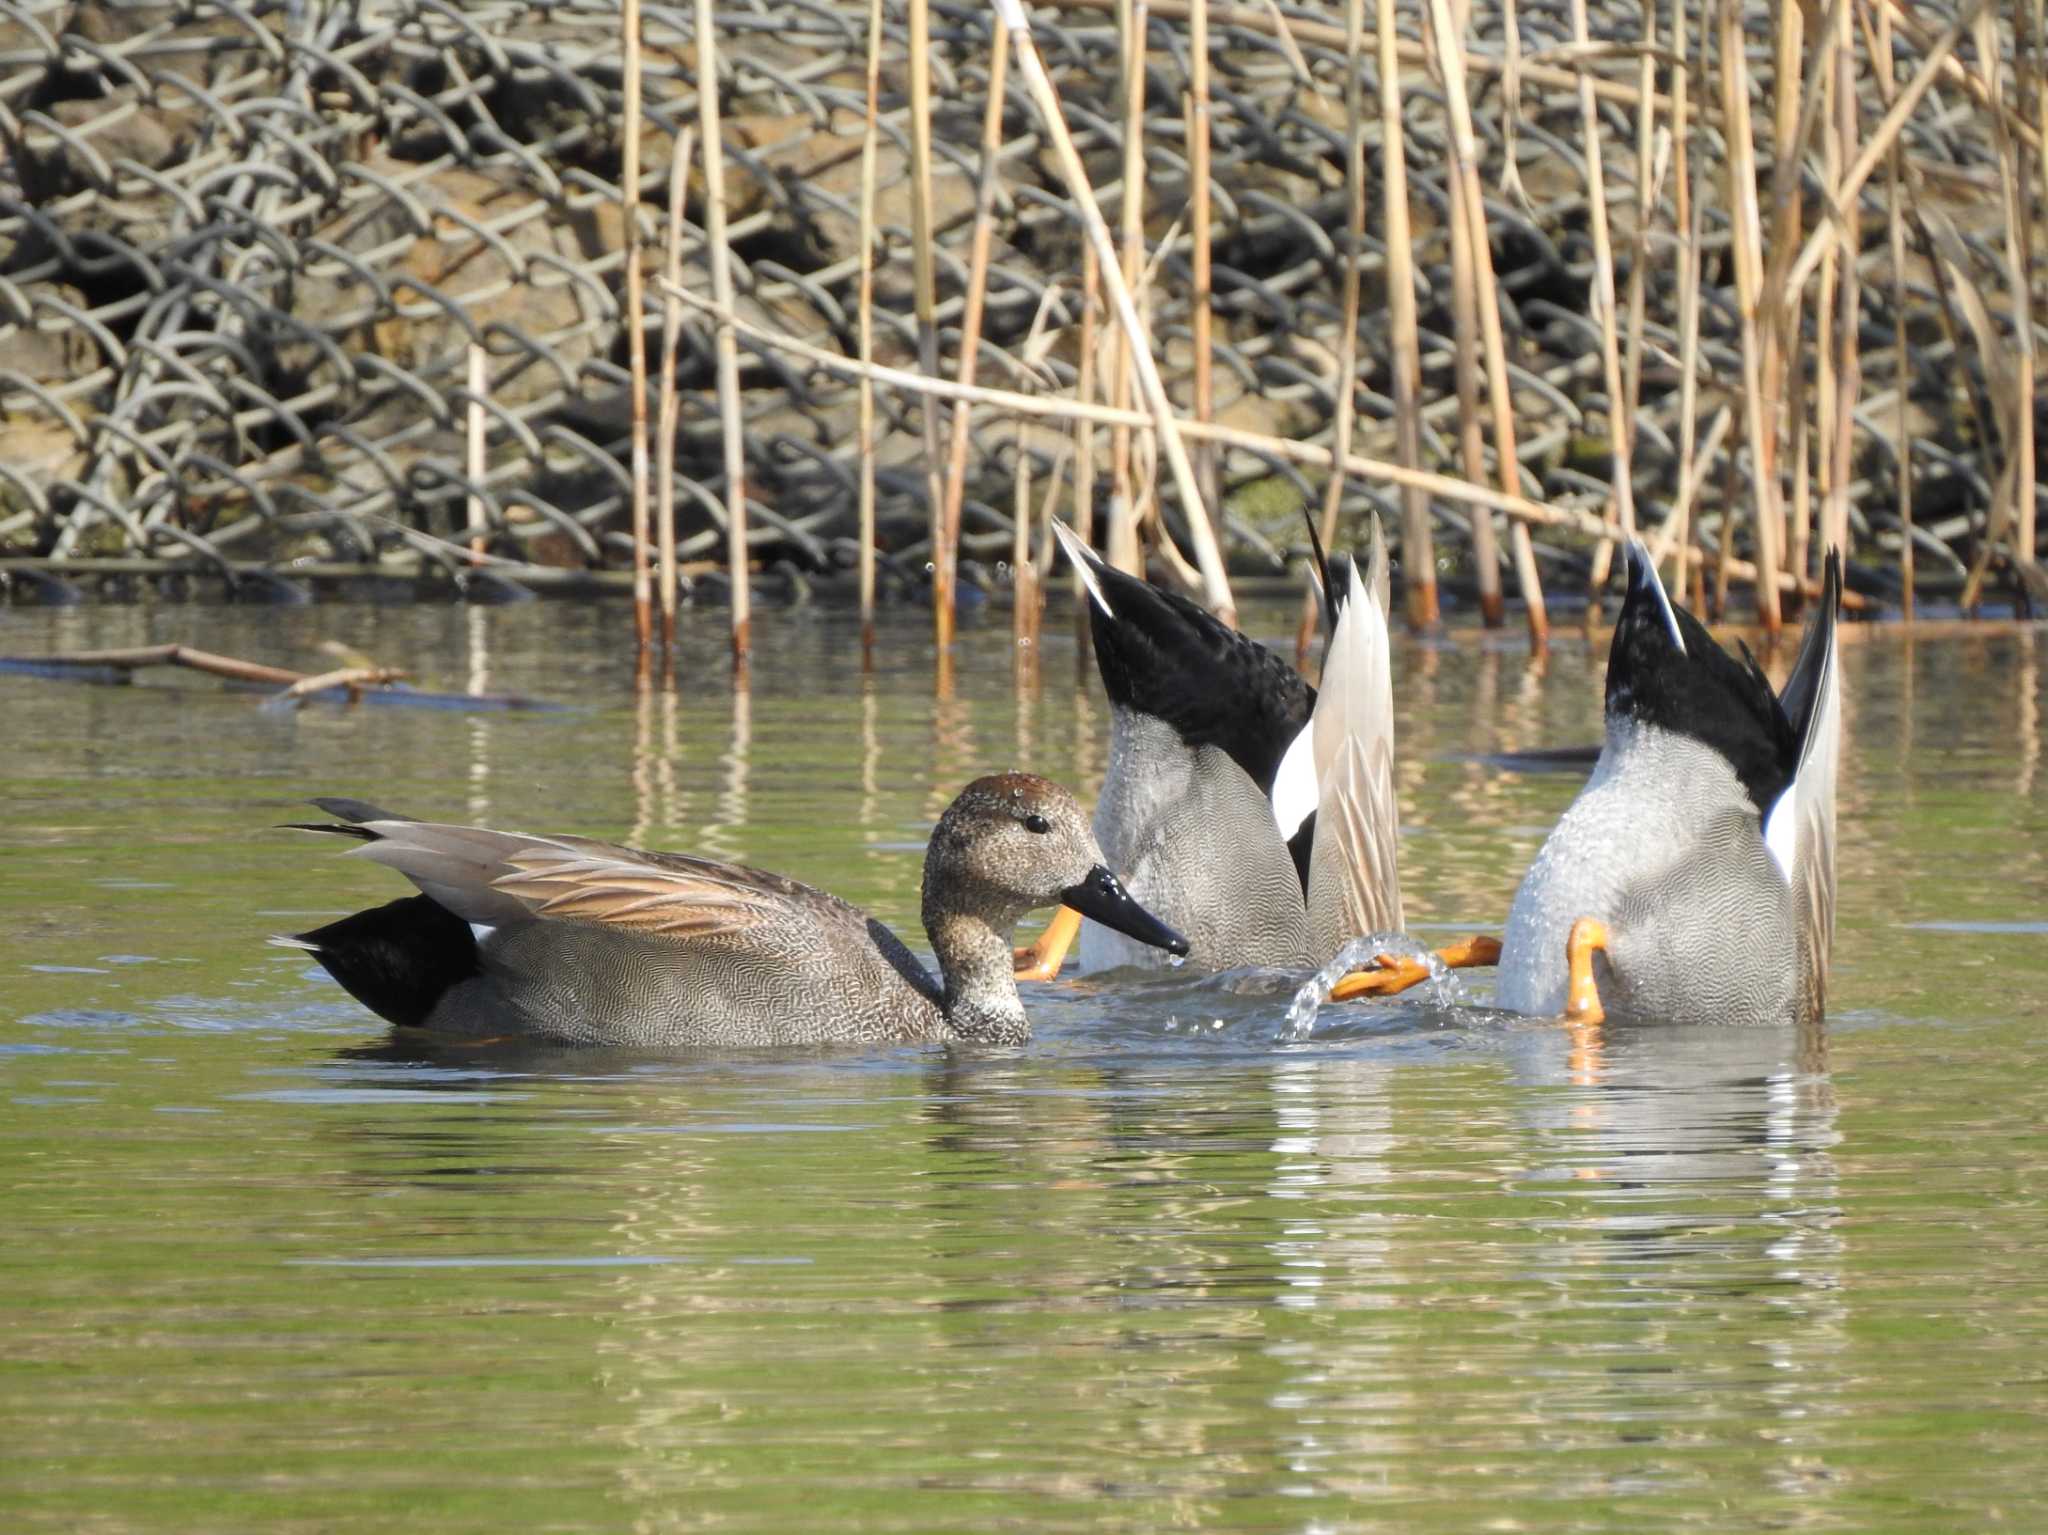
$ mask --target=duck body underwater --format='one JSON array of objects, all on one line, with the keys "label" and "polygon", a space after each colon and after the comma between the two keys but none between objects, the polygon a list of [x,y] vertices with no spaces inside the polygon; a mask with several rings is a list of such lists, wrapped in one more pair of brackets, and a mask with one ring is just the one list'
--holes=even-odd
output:
[{"label": "duck body underwater", "polygon": [[1840,731],[1840,685],[1836,635],[1841,585],[1840,557],[1829,554],[1819,602],[1782,695],[1774,691],[1753,658],[1730,656],[1692,615],[1671,604],[1644,549],[1635,543],[1628,554],[1628,592],[1612,638],[1605,688],[1605,740],[1591,777],[1549,835],[1519,886],[1503,938],[1496,1000],[1511,1011],[1592,1020],[1609,1013],[1675,1023],[1768,1024],[1816,1019],[1824,1010],[1834,914],[1835,783]]},{"label": "duck body underwater", "polygon": [[[1375,524],[1373,569],[1363,581],[1350,561],[1330,573],[1332,636],[1320,694],[1286,661],[1185,598],[1110,567],[1061,525],[1055,531],[1086,586],[1093,650],[1111,709],[1109,762],[1092,824],[1095,834],[1138,898],[1189,937],[1191,964],[1206,971],[1259,965],[1302,969],[1322,962],[1349,936],[1402,925],[1395,850],[1399,822],[1392,781],[1392,698],[1385,607],[1386,560]],[[1156,963],[1158,957],[1091,922],[1079,930],[1079,960],[1084,971]]]}]

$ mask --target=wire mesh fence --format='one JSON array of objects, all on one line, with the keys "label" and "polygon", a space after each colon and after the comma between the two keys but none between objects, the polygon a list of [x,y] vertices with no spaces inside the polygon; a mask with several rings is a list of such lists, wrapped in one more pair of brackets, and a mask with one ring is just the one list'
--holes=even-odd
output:
[{"label": "wire mesh fence", "polygon": [[[1332,440],[1341,403],[1356,414],[1352,451],[1387,462],[1401,455],[1388,285],[1397,272],[1417,296],[1420,389],[1410,408],[1422,467],[1480,478],[1557,511],[1612,518],[1621,461],[1639,526],[1681,522],[1704,558],[1754,554],[1758,435],[1747,432],[1740,186],[1803,237],[1827,226],[1848,174],[1816,133],[1827,28],[1851,20],[1850,120],[1871,129],[1918,70],[1933,78],[1903,119],[1899,184],[1878,168],[1848,193],[1859,392],[1843,402],[1847,452],[1835,457],[1807,403],[1839,376],[1820,298],[1790,324],[1771,477],[1796,571],[1829,495],[1840,497],[1869,585],[1916,548],[1922,585],[1959,589],[1973,561],[2029,576],[2036,509],[2033,256],[2044,118],[2038,3],[1975,9],[1850,0],[1812,11],[1788,63],[1781,6],[1525,3],[1474,7],[1459,61],[1476,141],[1516,435],[1507,473],[1462,446],[1479,404],[1458,390],[1457,134],[1428,5],[1400,7],[1395,48],[1412,242],[1392,261],[1376,214],[1355,251],[1346,232],[1350,146],[1385,170],[1386,124],[1346,106],[1350,70],[1379,94],[1376,56],[1349,57],[1342,13],[1293,7],[1207,7],[1211,416],[1240,434],[1216,450],[1218,529],[1238,563],[1275,568],[1323,474],[1275,445]],[[599,2],[5,0],[0,17],[0,558],[52,568],[180,572],[246,585],[254,572],[471,576],[480,568],[608,571],[631,556],[620,8]],[[876,215],[876,362],[918,368],[905,18],[884,13],[877,176],[863,193],[867,7],[827,0],[717,6],[730,248],[738,262],[748,539],[759,560],[813,574],[852,566],[860,454],[877,466],[877,543],[899,589],[918,585],[931,553],[933,476],[920,399],[884,388],[875,441],[862,441],[851,377],[816,358],[856,352],[862,200]],[[1159,0],[1133,18],[1090,0],[1055,0],[1032,23],[1097,196],[1120,211],[1130,163],[1142,170],[1143,311],[1175,404],[1192,410],[1196,335],[1188,3]],[[978,337],[979,379],[1009,391],[1071,396],[1083,367],[1082,244],[1074,205],[1029,99],[1014,91],[1001,117]],[[942,3],[932,9],[934,352],[953,377],[967,304],[994,12]],[[972,418],[960,548],[971,564],[1012,550],[1020,468],[1063,510],[1077,499],[1073,427],[981,409]],[[680,556],[700,576],[724,541],[724,479],[710,322],[694,307],[683,318],[675,482]],[[671,147],[697,115],[693,11],[645,5],[641,241],[659,246]],[[1741,48],[1763,159],[1746,166],[1706,56],[1718,23]],[[1431,565],[1469,583],[1480,503],[1433,496]],[[1565,516],[1536,528],[1533,556],[1551,579],[1583,591],[1596,549]],[[1139,442],[1127,491],[1171,540],[1182,512]],[[687,201],[682,286],[706,293],[698,181]],[[1356,473],[1343,505],[1401,521],[1397,486]],[[1346,265],[1364,281],[1354,350],[1342,348]],[[1606,346],[1620,331],[1629,403],[1614,402]],[[1603,315],[1595,187],[1617,296]],[[1687,251],[1699,258],[1697,322],[1685,319]],[[473,402],[486,413],[481,462],[464,447]],[[638,320],[659,348],[659,285]],[[1135,26],[1146,40],[1133,76],[1123,46]]]}]

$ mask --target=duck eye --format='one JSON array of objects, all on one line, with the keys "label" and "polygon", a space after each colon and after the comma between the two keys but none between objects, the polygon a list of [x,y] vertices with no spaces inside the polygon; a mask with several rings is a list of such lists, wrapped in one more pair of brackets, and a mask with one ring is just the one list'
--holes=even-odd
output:
[{"label": "duck eye", "polygon": [[1050,823],[1044,816],[1034,813],[1024,817],[1022,821],[1023,826],[1029,831],[1036,834],[1047,834],[1050,830]]}]

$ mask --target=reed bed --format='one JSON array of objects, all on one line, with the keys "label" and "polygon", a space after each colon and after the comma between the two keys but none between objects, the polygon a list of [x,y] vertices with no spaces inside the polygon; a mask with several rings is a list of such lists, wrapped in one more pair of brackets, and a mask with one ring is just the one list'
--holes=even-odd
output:
[{"label": "reed bed", "polygon": [[1775,627],[1798,607],[1829,544],[1845,546],[1861,602],[1900,609],[2041,603],[2037,244],[2048,183],[2048,54],[2040,2],[1836,0],[1803,8],[1726,0],[1352,0],[1325,8],[1130,0],[955,6],[923,0],[652,4],[124,4],[20,0],[0,20],[0,317],[0,569],[212,577],[248,594],[356,571],[499,593],[554,584],[538,570],[635,571],[643,643],[670,635],[677,598],[729,599],[735,654],[747,649],[749,588],[800,595],[845,580],[873,602],[930,597],[942,648],[965,589],[1021,594],[1020,641],[1034,636],[1055,515],[1228,615],[1235,582],[1286,571],[1307,505],[1341,546],[1374,510],[1392,531],[1409,622],[1466,611],[1532,636],[1606,580],[1615,539],[1640,531],[1695,600]]}]

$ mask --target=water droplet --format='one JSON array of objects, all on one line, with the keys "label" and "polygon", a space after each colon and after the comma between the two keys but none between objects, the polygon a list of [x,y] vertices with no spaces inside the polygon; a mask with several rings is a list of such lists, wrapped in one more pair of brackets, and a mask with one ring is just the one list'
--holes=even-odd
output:
[{"label": "water droplet", "polygon": [[1453,974],[1430,949],[1405,933],[1374,933],[1350,940],[1297,991],[1284,1018],[1289,1037],[1298,1040],[1310,1037],[1317,1015],[1337,983],[1347,974],[1372,964],[1381,953],[1418,959],[1430,970],[1427,999],[1440,1006],[1454,1006],[1464,1001],[1462,989]]}]

